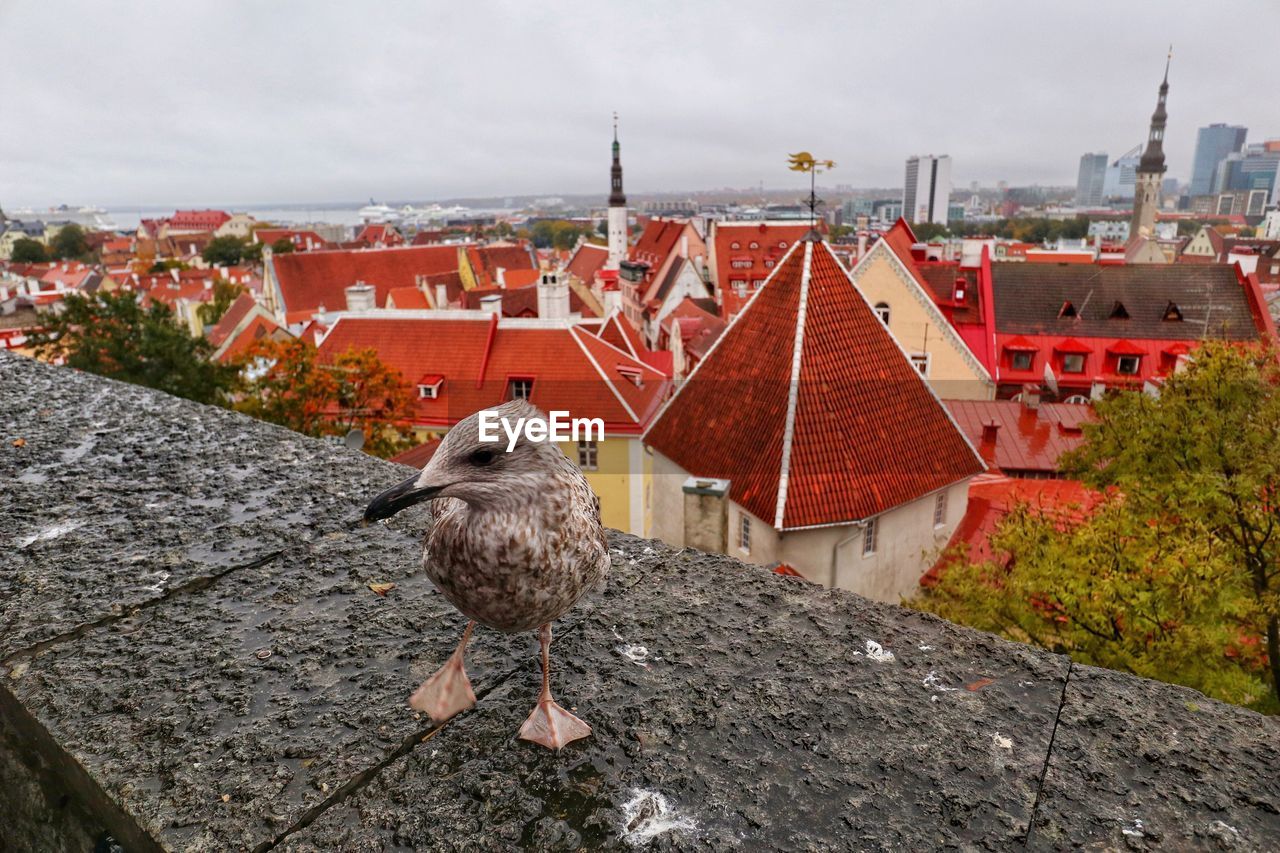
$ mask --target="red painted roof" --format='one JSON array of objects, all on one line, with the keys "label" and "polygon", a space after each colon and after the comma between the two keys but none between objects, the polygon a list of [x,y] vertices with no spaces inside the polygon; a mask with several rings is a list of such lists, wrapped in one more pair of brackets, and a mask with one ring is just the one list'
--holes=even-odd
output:
[{"label": "red painted roof", "polygon": [[[802,240],[809,230],[808,223],[783,225],[765,222],[718,222],[716,226],[714,241],[716,283],[721,292],[722,316],[730,317],[739,312],[759,282],[763,282],[790,248]],[[741,282],[746,291],[746,297],[737,296],[736,282]]]},{"label": "red painted roof", "polygon": [[[490,287],[498,284],[498,269],[504,269],[508,275],[504,279],[507,287],[517,287],[535,282],[537,268],[528,246],[523,243],[497,243],[481,246],[467,246],[467,252],[479,287]],[[534,271],[533,276],[522,280],[519,271]]]},{"label": "red painted roof", "polygon": [[[648,432],[645,441],[693,475],[730,479],[730,497],[758,517],[784,530],[866,519],[981,472],[984,465],[867,304],[825,242],[797,244],[685,382]],[[791,382],[797,340],[800,348],[797,379]]]},{"label": "red painted roof", "polygon": [[[1085,404],[1041,403],[1037,409],[1030,409],[1021,402],[1009,400],[953,400],[945,402],[954,419],[987,463],[1003,471],[1027,471],[1058,472],[1060,455],[1079,446],[1083,440],[1081,425],[1094,419],[1092,407]],[[984,429],[993,423],[997,426],[994,442],[984,440]]]},{"label": "red painted roof", "polygon": [[416,468],[423,468],[431,459],[441,443],[442,439],[433,439],[403,452],[395,456],[391,457],[390,461]]},{"label": "red painted roof", "polygon": [[244,354],[254,343],[269,336],[279,338],[288,337],[288,333],[267,316],[260,314],[251,319],[247,326],[242,330],[219,356],[220,361],[229,362]]},{"label": "red painted roof", "polygon": [[1025,504],[1052,518],[1068,521],[1084,521],[1101,498],[1100,494],[1088,489],[1080,481],[1055,479],[1015,479],[996,474],[985,474],[970,481],[968,504],[965,515],[949,542],[944,555],[922,580],[922,584],[929,585],[954,557],[954,549],[963,543],[970,561],[981,562],[995,557],[990,541],[1004,517],[1016,506]]},{"label": "red painted roof", "polygon": [[[437,373],[445,377],[437,399],[417,399],[419,424],[448,426],[482,408],[499,404],[508,398],[511,378],[533,378],[531,402],[546,411],[565,410],[573,417],[603,418],[608,433],[638,434],[664,399],[669,382],[666,376],[571,324],[548,326],[513,321],[499,322],[495,315],[478,314],[467,319],[340,317],[319,346],[322,354],[342,352],[351,347],[376,349],[381,360],[408,378]],[[642,386],[637,386],[627,374],[639,375]]]},{"label": "red painted roof", "polygon": [[259,243],[270,246],[282,239],[288,240],[298,251],[306,251],[327,248],[327,242],[312,230],[303,230],[280,228],[261,228],[254,230],[253,237]]},{"label": "red painted roof", "polygon": [[214,210],[179,210],[166,221],[170,229],[187,230],[214,230],[232,218],[226,211]]},{"label": "red painted roof", "polygon": [[424,246],[383,249],[326,251],[276,255],[272,261],[281,292],[287,319],[291,323],[308,319],[323,306],[327,310],[344,310],[346,306],[345,288],[361,280],[376,288],[375,300],[378,307],[385,307],[387,293],[393,288],[415,286],[417,275],[440,275],[458,272],[458,248],[454,246]]},{"label": "red painted roof", "polygon": [[403,236],[394,226],[387,224],[366,224],[354,238],[355,242],[370,246],[377,246],[392,247],[401,245],[405,242]]}]

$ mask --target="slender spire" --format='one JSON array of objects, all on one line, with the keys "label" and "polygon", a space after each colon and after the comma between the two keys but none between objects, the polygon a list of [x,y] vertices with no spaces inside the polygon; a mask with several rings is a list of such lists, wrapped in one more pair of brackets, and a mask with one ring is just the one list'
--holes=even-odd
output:
[{"label": "slender spire", "polygon": [[1170,46],[1163,80],[1160,86],[1156,108],[1152,115],[1147,145],[1139,163],[1138,172],[1163,173],[1166,169],[1162,145],[1167,119],[1166,101],[1169,87],[1168,74],[1172,53],[1172,46]]},{"label": "slender spire", "polygon": [[620,145],[618,139],[618,114],[613,112],[613,123],[614,139],[612,145],[611,190],[609,201],[609,207],[618,207],[626,205],[626,198],[623,189],[623,176],[620,155]]}]

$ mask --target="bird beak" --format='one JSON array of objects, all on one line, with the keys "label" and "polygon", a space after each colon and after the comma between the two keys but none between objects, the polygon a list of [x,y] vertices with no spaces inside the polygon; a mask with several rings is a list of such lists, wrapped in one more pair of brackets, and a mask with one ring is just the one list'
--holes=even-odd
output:
[{"label": "bird beak", "polygon": [[363,518],[366,523],[388,518],[406,508],[425,500],[432,499],[447,486],[419,486],[418,482],[421,478],[420,472],[376,496],[369,504],[365,510]]}]

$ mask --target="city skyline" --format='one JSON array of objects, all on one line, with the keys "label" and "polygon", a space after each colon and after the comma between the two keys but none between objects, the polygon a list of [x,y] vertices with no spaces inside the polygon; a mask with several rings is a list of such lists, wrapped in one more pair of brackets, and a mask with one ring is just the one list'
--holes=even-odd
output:
[{"label": "city skyline", "polygon": [[[1148,8],[1092,4],[1107,17],[1043,8],[1033,22],[1064,46],[1050,51],[1015,19],[1026,14],[1016,4],[990,3],[980,12],[936,3],[907,10],[822,5],[812,17],[795,17],[772,5],[742,3],[632,10],[544,3],[533,22],[517,8],[431,10],[390,3],[352,28],[349,5],[308,6],[305,17],[290,9],[232,4],[162,16],[144,14],[147,4],[108,8],[73,2],[31,7],[0,1],[0,47],[13,61],[5,113],[22,118],[0,133],[0,206],[308,203],[369,198],[418,199],[606,192],[612,112],[617,110],[629,190],[635,194],[788,184],[786,153],[819,149],[840,165],[828,182],[856,187],[898,187],[907,156],[932,152],[953,157],[953,184],[1074,186],[1081,151],[1123,151],[1143,139],[1168,44],[1174,43],[1167,149],[1170,177],[1190,179],[1197,128],[1218,122],[1249,126],[1251,142],[1280,134],[1267,102],[1253,91],[1266,72],[1261,51],[1221,62],[1211,11],[1193,4],[1163,7],[1154,22]],[[86,25],[60,33],[56,21],[72,15]],[[56,31],[58,49],[52,60],[44,53]]]}]

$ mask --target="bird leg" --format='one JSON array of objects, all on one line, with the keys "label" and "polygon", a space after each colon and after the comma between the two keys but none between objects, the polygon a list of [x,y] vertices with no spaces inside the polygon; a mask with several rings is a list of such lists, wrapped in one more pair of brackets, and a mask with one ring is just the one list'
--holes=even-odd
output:
[{"label": "bird leg", "polygon": [[552,697],[549,685],[549,649],[551,642],[551,625],[541,625],[539,637],[541,649],[542,687],[538,703],[519,731],[519,738],[531,741],[557,751],[572,741],[589,736],[592,730],[587,724],[558,705]]},{"label": "bird leg", "polygon": [[475,624],[474,620],[468,622],[458,646],[445,664],[418,688],[408,701],[412,708],[427,713],[435,723],[442,723],[453,716],[473,706],[476,700],[471,685],[464,668],[465,649]]}]

